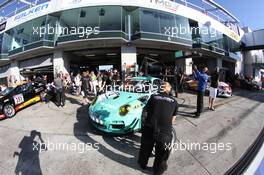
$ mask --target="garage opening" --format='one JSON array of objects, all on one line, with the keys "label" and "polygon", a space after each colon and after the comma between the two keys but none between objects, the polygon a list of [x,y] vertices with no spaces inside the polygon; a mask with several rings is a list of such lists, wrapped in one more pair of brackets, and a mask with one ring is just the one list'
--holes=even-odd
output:
[{"label": "garage opening", "polygon": [[53,55],[46,55],[42,56],[29,59],[19,61],[19,67],[21,76],[25,79],[33,80],[35,78],[39,76],[42,77],[45,76],[43,75],[47,76],[47,81],[48,83],[52,82],[54,78],[53,71]]},{"label": "garage opening", "polygon": [[53,70],[53,66],[44,66],[46,67],[33,68],[29,69],[25,68],[21,69],[20,72],[21,76],[22,76],[26,79],[32,80],[39,76],[41,77],[46,76],[47,76],[47,83],[51,83],[53,81],[54,77]]},{"label": "garage opening", "polygon": [[[152,49],[148,49],[138,48],[137,51],[137,62],[139,66],[139,70],[145,74],[146,74],[162,78],[163,76],[164,78],[165,74],[173,74],[173,72],[175,65],[175,51],[165,50]],[[171,72],[166,72],[166,69],[170,71]]]},{"label": "garage opening", "polygon": [[99,49],[83,50],[67,52],[65,53],[69,63],[69,66],[70,72],[76,73],[80,73],[87,70],[92,71],[98,72],[99,71],[107,71],[111,69],[116,69],[120,71],[121,69],[121,49],[119,48],[109,48],[107,49]]}]

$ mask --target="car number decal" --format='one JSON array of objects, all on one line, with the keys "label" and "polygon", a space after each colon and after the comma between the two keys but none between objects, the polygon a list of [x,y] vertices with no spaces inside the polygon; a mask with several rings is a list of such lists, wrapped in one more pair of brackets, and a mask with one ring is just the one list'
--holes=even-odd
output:
[{"label": "car number decal", "polygon": [[14,96],[13,97],[14,101],[16,105],[19,104],[23,103],[24,101],[24,99],[23,94],[19,94]]}]

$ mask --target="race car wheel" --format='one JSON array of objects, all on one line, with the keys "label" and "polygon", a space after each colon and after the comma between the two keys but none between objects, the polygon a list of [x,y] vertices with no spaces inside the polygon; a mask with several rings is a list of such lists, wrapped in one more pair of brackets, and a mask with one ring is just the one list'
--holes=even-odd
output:
[{"label": "race car wheel", "polygon": [[14,106],[11,104],[6,104],[3,109],[3,111],[6,117],[8,118],[12,118],[15,114],[16,113],[15,110]]}]

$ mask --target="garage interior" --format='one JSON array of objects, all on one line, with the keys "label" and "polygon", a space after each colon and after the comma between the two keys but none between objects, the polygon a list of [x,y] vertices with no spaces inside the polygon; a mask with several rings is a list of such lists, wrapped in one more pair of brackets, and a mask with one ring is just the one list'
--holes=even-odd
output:
[{"label": "garage interior", "polygon": [[100,69],[104,69],[111,68],[120,70],[121,68],[121,49],[119,48],[110,48],[106,49],[96,49],[88,50],[90,49],[76,51],[66,52],[67,58],[69,62],[70,72],[80,72],[88,70],[91,71],[99,71]]}]

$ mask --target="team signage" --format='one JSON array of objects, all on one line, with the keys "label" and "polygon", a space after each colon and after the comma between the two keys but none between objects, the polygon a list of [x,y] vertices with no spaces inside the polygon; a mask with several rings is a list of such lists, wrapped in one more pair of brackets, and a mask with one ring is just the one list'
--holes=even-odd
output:
[{"label": "team signage", "polygon": [[43,11],[49,7],[49,3],[45,3],[40,5],[27,10],[19,14],[14,17],[14,21],[15,21],[31,16],[36,15],[36,14],[41,12],[42,11]]},{"label": "team signage", "polygon": [[6,30],[8,30],[16,26],[24,23],[31,20],[48,14],[56,11],[56,5],[57,1],[50,1],[33,7],[22,12],[8,19],[7,20],[6,26]]},{"label": "team signage", "polygon": [[174,11],[178,11],[177,10],[179,6],[180,5],[171,1],[163,0],[150,0],[150,2],[155,4],[158,5],[162,6],[167,9]]}]

